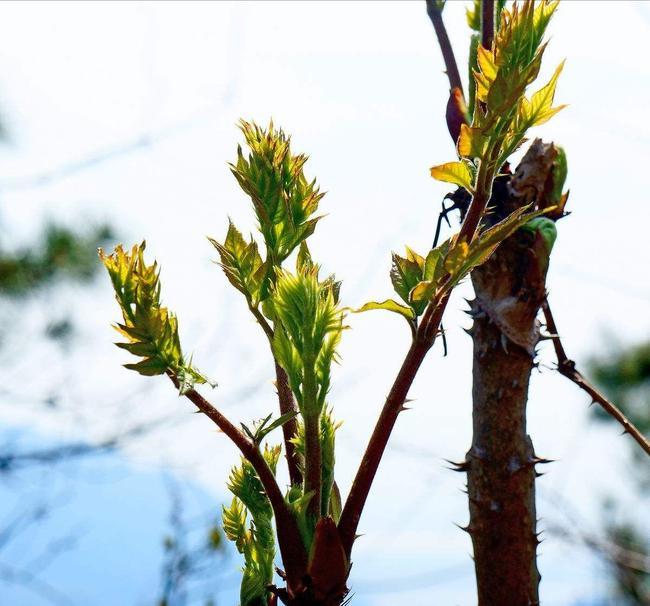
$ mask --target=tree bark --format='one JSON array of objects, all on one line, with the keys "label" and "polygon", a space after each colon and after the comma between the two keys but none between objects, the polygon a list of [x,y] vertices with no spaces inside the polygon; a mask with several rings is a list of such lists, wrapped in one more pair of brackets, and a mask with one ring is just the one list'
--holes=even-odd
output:
[{"label": "tree bark", "polygon": [[[520,230],[502,244],[494,255],[482,266],[473,271],[472,280],[476,297],[470,304],[474,323],[470,331],[473,341],[473,441],[462,468],[467,471],[470,521],[467,528],[473,543],[479,606],[533,606],[539,604],[538,588],[540,577],[536,562],[537,544],[535,493],[536,463],[544,462],[536,457],[526,426],[526,412],[529,382],[539,335],[537,316],[545,296],[545,281],[548,258],[541,249],[541,240],[532,233]],[[538,199],[545,192],[536,185],[546,184],[554,149],[536,140],[515,174],[496,179],[491,205],[494,210],[490,220],[496,222],[523,204],[536,202],[543,207],[543,201]],[[518,184],[516,193],[512,184]]]}]

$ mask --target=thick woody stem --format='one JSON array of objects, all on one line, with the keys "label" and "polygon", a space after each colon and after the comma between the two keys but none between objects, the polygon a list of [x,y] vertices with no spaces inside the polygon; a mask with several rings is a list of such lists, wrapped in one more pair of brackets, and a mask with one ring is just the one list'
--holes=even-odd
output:
[{"label": "thick woody stem", "polygon": [[650,442],[642,433],[623,413],[616,405],[611,402],[586,379],[576,368],[576,363],[567,356],[557,330],[556,324],[547,299],[544,299],[543,309],[547,327],[552,339],[558,363],[558,371],[574,383],[589,395],[593,402],[597,403],[624,428],[625,433],[629,434],[639,445],[646,454],[650,455]]}]

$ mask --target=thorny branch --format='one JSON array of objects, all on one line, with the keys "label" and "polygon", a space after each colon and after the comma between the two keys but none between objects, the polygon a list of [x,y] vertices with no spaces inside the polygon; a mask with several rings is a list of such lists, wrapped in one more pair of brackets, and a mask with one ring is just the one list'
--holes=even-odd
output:
[{"label": "thorny branch", "polygon": [[547,299],[545,299],[542,306],[544,313],[547,328],[555,350],[559,372],[573,382],[590,396],[594,402],[600,405],[606,413],[613,417],[624,429],[624,433],[628,433],[641,447],[650,456],[650,441],[627,418],[619,408],[611,402],[599,391],[577,370],[575,362],[568,358],[559,335],[556,324]]}]

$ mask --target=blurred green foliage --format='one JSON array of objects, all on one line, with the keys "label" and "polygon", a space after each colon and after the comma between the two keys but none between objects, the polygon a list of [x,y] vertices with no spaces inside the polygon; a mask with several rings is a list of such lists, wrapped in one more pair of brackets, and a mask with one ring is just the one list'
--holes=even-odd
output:
[{"label": "blurred green foliage", "polygon": [[75,231],[67,227],[54,224],[48,224],[38,242],[14,251],[3,249],[0,244],[0,296],[16,298],[27,296],[37,289],[63,279],[71,279],[79,281],[88,281],[100,266],[97,261],[96,252],[98,245],[113,237],[111,230],[106,224],[82,231]]}]

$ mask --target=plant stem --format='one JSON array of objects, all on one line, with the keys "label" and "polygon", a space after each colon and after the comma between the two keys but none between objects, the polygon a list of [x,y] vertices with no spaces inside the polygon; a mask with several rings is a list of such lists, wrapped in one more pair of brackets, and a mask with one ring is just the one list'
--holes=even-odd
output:
[{"label": "plant stem", "polygon": [[304,364],[302,413],[305,433],[305,463],[304,494],[312,494],[308,507],[308,512],[314,527],[321,514],[321,486],[322,464],[320,433],[320,411],[317,400],[317,388],[313,361],[307,357]]},{"label": "plant stem", "polygon": [[[449,298],[449,293],[438,300],[434,299],[427,307],[410,348],[404,360],[378,419],[359,467],[343,509],[339,523],[339,530],[344,548],[349,559],[361,515],[375,476],[399,413],[403,410],[403,406],[413,381],[427,353],[435,341]],[[490,196],[494,174],[493,164],[489,161],[479,167],[475,194],[460,231],[459,239],[465,237],[469,244],[473,239]]]},{"label": "plant stem", "polygon": [[[286,457],[290,481],[291,485],[298,485],[302,484],[302,476],[299,466],[298,454],[292,441],[297,432],[297,422],[295,417],[284,423],[282,427]],[[291,390],[286,372],[278,363],[274,355],[274,362],[276,377],[276,385],[280,411],[281,415],[296,411],[296,404]],[[258,309],[249,305],[250,310],[265,333],[272,348],[273,338],[273,330],[266,319]]]},{"label": "plant stem", "polygon": [[636,441],[646,454],[650,455],[650,442],[642,433],[623,413],[618,407],[611,402],[586,379],[576,368],[575,362],[568,358],[558,333],[556,324],[547,298],[543,302],[543,309],[547,327],[552,339],[558,363],[558,371],[591,396],[593,402],[597,403],[624,428],[625,433],[627,433]]},{"label": "plant stem", "polygon": [[449,81],[450,89],[459,88],[462,94],[463,88],[462,82],[453,50],[442,17],[442,12],[437,6],[435,0],[426,0],[427,13],[432,22],[438,39],[446,69],[446,71]]},{"label": "plant stem", "polygon": [[[300,587],[307,568],[307,556],[296,521],[288,507],[272,472],[258,448],[221,413],[197,391],[191,389],[184,394],[199,410],[214,422],[217,426],[238,448],[246,460],[250,462],[257,473],[272,506],[277,526],[278,542],[289,585],[293,587]],[[180,383],[173,374],[169,373],[169,377],[178,389]]]},{"label": "plant stem", "polygon": [[495,18],[495,7],[494,0],[482,0],[481,5],[481,44],[486,49],[490,49],[491,47],[494,36]]},{"label": "plant stem", "polygon": [[410,387],[426,355],[432,344],[419,339],[414,339],[387,398],[363,457],[344,506],[338,526],[340,537],[347,557],[349,560],[360,517],[389,438],[398,416],[402,410]]}]

